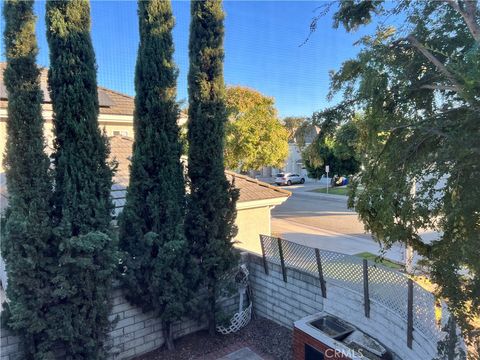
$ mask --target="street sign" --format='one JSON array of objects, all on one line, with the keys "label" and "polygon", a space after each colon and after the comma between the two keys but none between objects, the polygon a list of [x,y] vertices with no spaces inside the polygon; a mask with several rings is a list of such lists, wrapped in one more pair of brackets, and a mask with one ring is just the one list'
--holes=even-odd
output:
[{"label": "street sign", "polygon": [[328,195],[329,180],[328,176],[329,170],[329,165],[326,165],[325,168],[326,173],[327,177],[327,186],[326,191]]}]

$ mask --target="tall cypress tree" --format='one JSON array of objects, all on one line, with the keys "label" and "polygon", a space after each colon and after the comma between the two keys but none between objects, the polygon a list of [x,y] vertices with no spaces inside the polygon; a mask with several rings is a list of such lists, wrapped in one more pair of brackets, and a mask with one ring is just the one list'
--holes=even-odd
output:
[{"label": "tall cypress tree", "polygon": [[7,296],[10,301],[7,308],[8,316],[7,324],[23,336],[27,358],[46,358],[51,347],[46,333],[48,329],[54,325],[48,321],[48,312],[51,292],[50,271],[55,252],[51,244],[50,204],[52,184],[48,171],[50,163],[44,149],[46,144],[43,133],[43,122],[41,109],[42,93],[39,83],[39,71],[35,63],[38,50],[35,35],[35,20],[32,1],[11,0],[4,2],[3,11],[5,22],[4,38],[7,66],[4,72],[4,81],[8,94],[7,142],[4,163],[9,194],[8,206],[2,234],[2,255],[5,260],[9,279]]},{"label": "tall cypress tree", "polygon": [[98,118],[99,109],[97,89],[95,56],[90,35],[90,7],[88,2],[83,0],[66,1],[48,1],[46,7],[47,38],[50,50],[49,89],[52,101],[54,132],[56,136],[54,148],[55,183],[53,201],[54,230],[59,252],[59,264],[54,282],[56,287],[54,295],[56,303],[53,309],[54,314],[51,321],[57,322],[58,329],[53,336],[66,346],[67,356],[77,359],[96,359],[105,357],[103,343],[110,325],[108,318],[110,307],[109,297],[117,258],[116,243],[112,235],[110,225],[113,206],[110,195],[112,180],[112,170],[107,161],[109,150],[107,138],[99,129]]},{"label": "tall cypress tree", "polygon": [[199,259],[200,270],[205,279],[208,292],[209,333],[215,332],[215,302],[220,277],[227,271],[236,265],[236,258],[232,250],[232,240],[236,233],[234,222],[236,214],[235,205],[238,198],[238,191],[227,181],[224,171],[224,127],[227,117],[224,97],[225,89],[223,75],[223,64],[224,52],[223,45],[224,27],[223,23],[224,17],[221,0],[191,1],[191,18],[189,47],[190,67],[188,76],[189,90],[189,121],[188,125],[189,155],[188,173],[190,180],[190,195],[186,220],[186,232],[192,254]]},{"label": "tall cypress tree", "polygon": [[185,188],[182,166],[180,162],[181,148],[177,123],[179,111],[176,101],[176,88],[177,70],[173,61],[174,48],[172,34],[174,23],[170,1],[159,0],[141,1],[138,4],[140,39],[136,65],[135,84],[136,91],[134,121],[135,134],[129,186],[124,209],[120,218],[120,248],[125,251],[125,269],[122,280],[128,291],[127,296],[130,301],[141,306],[146,311],[154,311],[162,318],[167,346],[173,348],[172,322],[181,318],[185,313],[185,306],[190,297],[190,288],[186,283],[186,276],[189,272],[189,254],[184,234]]}]

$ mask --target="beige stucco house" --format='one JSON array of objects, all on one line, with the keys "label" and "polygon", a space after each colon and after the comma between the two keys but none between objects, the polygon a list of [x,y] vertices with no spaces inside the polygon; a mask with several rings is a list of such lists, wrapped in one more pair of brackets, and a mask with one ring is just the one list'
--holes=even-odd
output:
[{"label": "beige stucco house", "polygon": [[[284,165],[281,169],[270,167],[264,167],[259,171],[253,172],[252,176],[266,178],[275,177],[275,174],[283,172],[294,173],[298,174],[304,177],[308,180],[308,175],[302,156],[302,151],[313,142],[318,135],[321,128],[312,125],[303,130],[302,134],[294,136],[288,143],[289,149],[287,158]],[[299,136],[303,136],[300,140]]]},{"label": "beige stucco house", "polygon": [[[132,97],[103,87],[98,87],[99,101],[100,105],[99,124],[105,130],[107,135],[111,136],[116,135],[133,136],[133,118],[134,102]],[[44,68],[41,71],[40,84],[44,94],[44,102],[42,106],[42,112],[45,123],[45,136],[50,151],[53,142],[52,107],[47,85],[47,80],[48,70]],[[3,72],[7,63],[0,63],[0,153],[3,159],[6,143],[6,127],[8,95],[3,80]],[[0,172],[3,172],[3,165],[0,163]]]},{"label": "beige stucco house", "polygon": [[[259,238],[260,234],[271,235],[271,210],[276,206],[280,205],[287,200],[291,193],[282,189],[257,180],[244,175],[240,175],[230,171],[226,171],[226,175],[228,180],[233,182],[240,192],[239,200],[237,202],[237,213],[236,224],[238,228],[238,233],[236,237],[237,242],[236,246],[257,253],[261,253]],[[118,163],[117,172],[115,178],[115,184],[112,192],[115,203],[117,214],[123,208],[125,200],[125,189],[128,184],[129,172],[129,167],[132,151],[133,139],[128,137],[116,135],[110,138],[111,152],[111,157],[115,159]]]},{"label": "beige stucco house", "polygon": [[[98,87],[99,101],[100,105],[99,124],[110,138],[111,146],[111,156],[116,158],[119,164],[112,193],[117,207],[117,212],[121,211],[125,196],[125,192],[129,177],[129,169],[133,140],[133,122],[134,98],[103,87]],[[237,205],[238,246],[256,252],[260,252],[259,234],[270,235],[271,231],[270,212],[272,208],[285,202],[289,196],[289,192],[269,185],[248,177],[227,171],[226,175],[229,180],[235,181],[235,185],[240,189],[240,198]],[[47,88],[47,69],[41,69],[41,87],[44,93],[44,101],[42,108],[45,121],[45,134],[49,153],[52,149],[53,137],[52,107]],[[3,157],[5,149],[8,94],[3,83],[3,73],[6,63],[0,63],[0,153]],[[0,165],[0,209],[6,206],[6,192],[3,169]],[[179,118],[179,127],[185,123],[186,118],[184,114]]]}]

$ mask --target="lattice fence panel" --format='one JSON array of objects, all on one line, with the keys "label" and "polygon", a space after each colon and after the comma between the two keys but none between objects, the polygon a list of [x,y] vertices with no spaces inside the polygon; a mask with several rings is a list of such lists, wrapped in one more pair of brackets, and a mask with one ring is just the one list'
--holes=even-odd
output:
[{"label": "lattice fence panel", "polygon": [[[380,265],[369,262],[368,271],[369,293],[370,299],[385,306],[399,315],[402,319],[407,320],[408,278],[403,274]],[[363,258],[330,251],[320,250],[324,278],[328,281],[334,281],[340,285],[363,295]],[[414,327],[428,336],[436,336],[438,329],[435,319],[435,299],[433,295],[414,282],[413,295],[413,315]],[[314,247],[313,248],[281,239],[286,267],[306,271],[317,277],[318,271]],[[281,264],[277,238],[261,235],[266,259],[277,264]]]},{"label": "lattice fence panel", "polygon": [[414,283],[413,290],[413,319],[414,327],[422,330],[428,334],[428,333],[435,337],[437,333],[438,335],[439,328],[436,323],[435,312],[435,298],[433,294],[425,290],[420,286],[416,283]]},{"label": "lattice fence panel", "polygon": [[270,261],[277,264],[280,264],[280,255],[279,251],[277,238],[271,237],[272,236],[261,235],[261,240],[263,244],[263,250],[265,254],[265,257]]},{"label": "lattice fence panel", "polygon": [[363,294],[363,264],[362,259],[344,254],[335,252],[322,250],[320,254],[324,276],[325,278],[333,280],[341,285]]},{"label": "lattice fence panel", "polygon": [[282,240],[282,246],[284,255],[285,263],[287,267],[305,271],[309,272],[313,274],[318,274],[316,258],[314,249],[310,247],[305,246],[291,242]]},{"label": "lattice fence panel", "polygon": [[369,263],[368,272],[370,298],[384,305],[388,308],[394,311],[406,321],[407,319],[408,282],[406,276],[376,264]]}]

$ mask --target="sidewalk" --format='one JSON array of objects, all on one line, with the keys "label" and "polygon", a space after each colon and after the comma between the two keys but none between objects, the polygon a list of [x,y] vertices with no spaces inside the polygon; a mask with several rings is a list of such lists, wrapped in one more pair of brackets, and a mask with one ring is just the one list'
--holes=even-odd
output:
[{"label": "sidewalk", "polygon": [[[272,218],[272,233],[290,241],[311,247],[353,255],[364,252],[369,252],[376,255],[381,255],[381,247],[374,240],[335,232],[318,228],[314,226],[307,225],[290,220]],[[404,255],[405,251],[403,246],[397,245],[387,251],[382,257],[399,262],[405,262]]]}]

